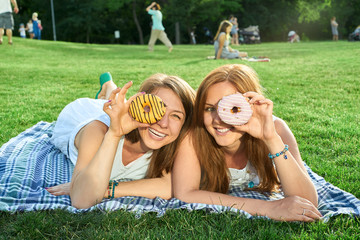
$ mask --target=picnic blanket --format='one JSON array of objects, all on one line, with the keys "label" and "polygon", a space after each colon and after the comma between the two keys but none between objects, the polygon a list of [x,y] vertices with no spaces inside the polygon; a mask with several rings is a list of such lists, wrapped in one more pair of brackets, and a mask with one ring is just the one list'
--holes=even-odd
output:
[{"label": "picnic blanket", "polygon": [[[0,211],[8,211],[12,212],[57,209],[62,209],[76,213],[91,211],[97,209],[108,211],[113,211],[121,209],[134,212],[138,218],[144,213],[151,212],[156,212],[158,216],[162,216],[170,209],[204,210],[211,213],[232,212],[244,214],[248,218],[255,218],[247,212],[229,207],[195,203],[186,203],[174,198],[166,200],[160,198],[150,199],[142,197],[123,197],[110,200],[106,199],[100,203],[88,209],[77,209],[71,206],[71,202],[69,196],[54,196],[47,192],[44,188],[63,183],[70,182],[74,167],[68,158],[49,141],[52,135],[52,131],[55,123],[41,122],[28,129],[12,139],[1,147],[0,152]],[[324,221],[328,220],[333,216],[341,214],[346,214],[359,217],[360,213],[360,200],[351,194],[340,189],[327,182],[305,165],[318,192],[319,196],[319,209],[324,217]],[[272,193],[267,196],[258,192],[248,191],[243,191],[239,188],[232,186],[229,193],[235,196],[268,200],[274,200],[283,198],[282,193]]]}]

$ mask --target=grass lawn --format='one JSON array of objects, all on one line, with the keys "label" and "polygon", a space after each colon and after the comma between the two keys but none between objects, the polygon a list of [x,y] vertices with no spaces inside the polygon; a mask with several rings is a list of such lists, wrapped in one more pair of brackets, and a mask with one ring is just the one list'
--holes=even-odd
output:
[{"label": "grass lawn", "polygon": [[[266,91],[266,96],[274,101],[274,113],[286,121],[296,136],[303,159],[314,171],[336,186],[360,198],[360,103],[360,42],[303,42],[294,44],[282,43],[263,43],[259,45],[243,45],[236,48],[248,52],[250,56],[269,56],[272,62],[247,62],[239,60],[206,60],[206,56],[213,54],[213,47],[209,45],[175,45],[173,52],[169,54],[165,46],[159,45],[155,46],[155,52],[147,52],[147,46],[119,45],[99,45],[31,40],[15,38],[13,46],[0,45],[0,145],[40,121],[54,122],[62,109],[69,102],[82,97],[94,97],[99,87],[98,77],[101,73],[109,71],[119,86],[131,80],[135,83],[129,94],[134,94],[142,81],[152,74],[159,72],[181,76],[195,89],[208,72],[221,65],[231,63],[242,63],[252,66],[257,72]],[[52,211],[17,213],[13,214],[0,211],[0,239],[17,238],[35,239],[70,238],[115,238],[142,239],[146,238],[173,239],[243,238],[252,239],[357,239],[360,234],[360,221],[346,216],[335,217],[328,223],[318,222],[309,224],[287,223],[264,220],[249,220],[234,214],[209,214],[204,212],[168,211],[164,217],[159,218],[152,214],[145,214],[138,220],[133,213],[119,211],[106,213],[98,211],[78,215],[58,210]]]}]

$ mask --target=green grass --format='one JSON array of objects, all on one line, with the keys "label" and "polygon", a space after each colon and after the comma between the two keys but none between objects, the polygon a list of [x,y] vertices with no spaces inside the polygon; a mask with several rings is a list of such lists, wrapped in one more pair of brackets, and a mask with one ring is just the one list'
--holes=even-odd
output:
[{"label": "green grass", "polygon": [[[360,106],[359,102],[360,94],[360,46],[358,42],[303,42],[298,44],[278,43],[265,43],[258,45],[244,45],[237,48],[248,52],[250,56],[266,55],[272,59],[270,63],[251,63],[238,60],[205,60],[206,56],[213,54],[213,47],[209,45],[185,45],[175,46],[174,51],[168,55],[165,45],[157,45],[153,53],[147,51],[147,46],[117,45],[94,45],[73,43],[26,40],[15,38],[13,46],[1,45],[0,72],[0,145],[41,120],[50,122],[55,120],[63,107],[71,101],[81,97],[94,97],[99,87],[98,78],[101,73],[110,71],[116,83],[121,85],[130,80],[135,82],[129,94],[134,94],[142,80],[154,73],[161,72],[180,76],[196,89],[207,73],[218,66],[229,63],[242,63],[252,66],[257,72],[266,91],[267,97],[274,100],[274,113],[286,121],[296,136],[303,159],[312,169],[331,183],[360,198],[360,150]],[[13,214],[0,212],[0,239],[17,238],[122,238],[133,239],[156,238],[162,239],[177,238],[206,239],[210,238],[289,239],[356,239],[360,232],[360,221],[346,216],[333,218],[328,224],[320,222],[308,224],[286,223],[264,220],[249,220],[235,214],[209,214],[205,212],[168,211],[164,217],[159,218],[152,214],[144,214],[139,220],[131,213],[120,211],[107,213],[98,211],[82,214],[74,214],[59,210],[55,211],[31,212]]]}]

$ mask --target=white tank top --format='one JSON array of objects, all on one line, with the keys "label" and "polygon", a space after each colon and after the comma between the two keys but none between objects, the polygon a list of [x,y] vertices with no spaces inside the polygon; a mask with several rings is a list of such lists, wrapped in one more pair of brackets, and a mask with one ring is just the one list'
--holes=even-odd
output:
[{"label": "white tank top", "polygon": [[[242,189],[247,188],[251,188],[258,185],[260,182],[260,180],[257,174],[256,170],[248,160],[246,167],[242,169],[229,168],[230,178],[230,185],[242,186],[241,187]],[[277,120],[278,118],[277,117],[273,115],[273,121]]]}]

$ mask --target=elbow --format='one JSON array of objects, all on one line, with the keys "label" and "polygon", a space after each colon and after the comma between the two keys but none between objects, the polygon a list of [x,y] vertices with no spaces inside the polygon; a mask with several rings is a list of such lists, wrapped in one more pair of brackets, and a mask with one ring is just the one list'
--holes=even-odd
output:
[{"label": "elbow", "polygon": [[78,209],[87,209],[101,202],[102,201],[98,199],[94,201],[88,198],[79,196],[70,196],[71,200],[71,206],[72,206]]},{"label": "elbow", "polygon": [[78,209],[86,209],[91,207],[93,205],[86,201],[84,201],[81,199],[75,198],[71,198],[71,206],[72,206]]},{"label": "elbow", "polygon": [[161,197],[166,200],[170,200],[172,197],[172,196],[171,192],[168,192],[164,193],[165,194]]},{"label": "elbow", "polygon": [[105,193],[100,193],[103,191],[98,191],[86,189],[81,189],[83,190],[76,190],[78,191],[70,190],[70,194],[71,204],[74,207],[78,209],[87,209],[99,203],[103,200],[104,194]]},{"label": "elbow", "polygon": [[174,198],[178,199],[184,202],[190,202],[190,197],[191,193],[190,191],[182,190],[174,190],[173,194],[174,196]]}]

